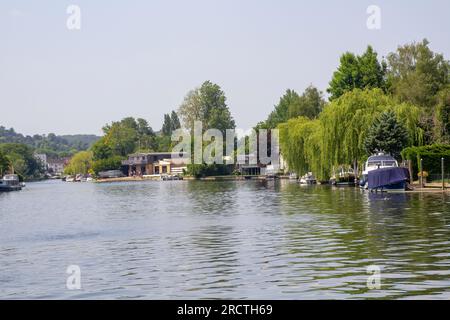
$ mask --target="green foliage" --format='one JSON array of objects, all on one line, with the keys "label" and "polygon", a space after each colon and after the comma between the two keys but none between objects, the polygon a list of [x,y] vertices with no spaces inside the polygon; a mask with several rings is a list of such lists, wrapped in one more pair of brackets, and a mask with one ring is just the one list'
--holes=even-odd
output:
[{"label": "green foliage", "polygon": [[304,92],[301,96],[295,90],[288,89],[285,94],[281,97],[279,102],[270,114],[265,122],[262,122],[257,125],[256,129],[272,129],[276,128],[278,124],[285,122],[290,119],[302,116],[312,119],[316,118],[324,107],[325,103],[322,94],[318,89],[311,85]]},{"label": "green foliage", "polygon": [[312,86],[307,87],[303,94],[299,97],[298,101],[297,101],[290,105],[288,111],[289,118],[293,118],[297,117],[302,116],[312,119],[316,118],[322,110],[325,104],[322,93],[318,89],[311,85]]},{"label": "green foliage", "polygon": [[436,107],[435,124],[435,141],[442,143],[450,143],[450,86],[449,86],[439,92],[438,97],[438,102]]},{"label": "green foliage", "polygon": [[11,163],[10,162],[6,155],[2,152],[0,150],[0,179],[4,176],[2,175],[9,171]]},{"label": "green foliage", "polygon": [[436,101],[436,94],[447,85],[449,84],[450,66],[449,61],[445,60],[442,54],[435,54],[429,47],[429,43],[425,38],[422,42],[409,44],[399,47],[396,52],[388,55],[387,59],[389,64],[387,75],[390,92],[394,94],[402,101],[407,102],[429,109],[435,105]]},{"label": "green foliage", "polygon": [[302,175],[307,172],[311,171],[315,172],[318,176],[322,176],[326,175],[323,164],[321,151],[323,146],[322,125],[319,119],[311,120],[304,117],[298,117],[300,118],[290,119],[287,123],[279,124],[279,135],[281,152],[284,158],[287,162],[291,171],[295,172],[299,175]]},{"label": "green foliage", "polygon": [[368,132],[364,142],[364,146],[368,156],[372,155],[378,151],[382,151],[387,153],[398,159],[401,152],[408,142],[408,133],[404,126],[397,120],[397,116],[393,111],[389,110],[389,111],[384,112],[374,120]]},{"label": "green foliage", "polygon": [[196,178],[208,177],[213,176],[222,176],[231,174],[231,171],[229,167],[225,165],[221,164],[189,164],[187,167],[186,175],[192,176]]},{"label": "green foliage", "polygon": [[423,159],[423,170],[428,172],[431,174],[441,174],[441,159],[444,158],[445,164],[445,172],[450,173],[450,144],[435,144],[418,147],[409,147],[404,149],[401,153],[403,159],[412,161],[413,177],[417,178],[420,168],[420,159]]},{"label": "green foliage", "polygon": [[286,122],[289,118],[289,109],[294,110],[294,105],[299,105],[300,96],[294,90],[288,89],[285,94],[281,97],[279,102],[271,113],[266,121],[265,126],[268,128],[275,128],[280,123]]},{"label": "green foliage", "polygon": [[0,144],[0,153],[4,155],[12,166],[15,173],[17,173],[26,179],[31,179],[38,178],[42,176],[43,170],[41,163],[34,157],[32,148],[24,144],[12,143],[5,144]]},{"label": "green foliage", "polygon": [[113,156],[113,150],[110,145],[106,144],[105,139],[103,136],[102,138],[95,143],[91,148],[91,150],[93,153],[93,160],[97,161],[98,160],[108,159],[109,158]]},{"label": "green foliage", "polygon": [[93,161],[92,166],[92,170],[96,175],[100,172],[102,171],[113,170],[118,170],[122,167],[121,166],[122,157],[118,156],[113,156],[111,157],[97,160]]},{"label": "green foliage", "polygon": [[174,131],[180,128],[181,127],[179,119],[177,113],[174,111],[172,111],[171,114],[164,114],[164,120],[161,132],[162,132],[162,135],[170,137]]},{"label": "green foliage", "polygon": [[332,79],[329,84],[327,91],[331,94],[330,101],[338,98],[347,92],[349,92],[356,88],[362,89],[385,88],[385,76],[386,68],[385,64],[378,61],[377,54],[370,45],[362,56],[356,56],[355,54],[348,52],[342,55],[340,59],[340,64],[338,68],[334,73]]},{"label": "green foliage", "polygon": [[218,85],[206,80],[201,87],[193,90],[188,93],[180,107],[178,112],[185,128],[192,130],[194,125],[194,121],[201,121],[203,125],[203,130],[205,131],[212,128],[220,130],[224,133],[226,129],[235,129],[235,123],[233,119],[226,103],[226,98],[224,93]]},{"label": "green foliage", "polygon": [[[109,125],[106,125],[103,129],[105,136],[97,143],[107,145],[111,150],[113,155],[118,155],[124,157],[136,151],[153,151],[157,149],[156,140],[156,136],[152,129],[144,119],[135,119],[131,117],[127,117],[118,122],[114,122]],[[95,154],[95,157],[99,159],[105,158],[105,155]],[[99,148],[103,151],[106,151],[106,148],[99,146],[94,146]]]},{"label": "green foliage", "polygon": [[317,120],[310,120],[304,117],[293,119],[279,126],[281,151],[288,164],[289,168],[301,175],[309,171],[313,171],[319,179],[328,179],[331,174],[332,168],[341,165],[353,164],[354,161],[363,162],[367,157],[364,142],[374,120],[384,112],[391,110],[395,113],[398,122],[404,126],[408,133],[407,145],[421,144],[422,131],[417,126],[420,115],[419,108],[406,104],[399,104],[392,98],[386,95],[379,89],[366,90],[354,89],[327,105]]},{"label": "green foliage", "polygon": [[90,151],[81,151],[79,152],[73,156],[69,163],[66,167],[64,171],[67,174],[72,175],[81,174],[85,174],[89,173],[90,169],[92,168],[93,158],[93,153]]},{"label": "green foliage", "polygon": [[0,143],[15,143],[24,144],[34,149],[36,153],[45,153],[50,158],[55,158],[69,156],[79,151],[87,149],[100,137],[93,135],[70,135],[56,136],[55,134],[51,133],[47,135],[43,135],[25,136],[15,132],[13,128],[7,129],[0,125]]}]

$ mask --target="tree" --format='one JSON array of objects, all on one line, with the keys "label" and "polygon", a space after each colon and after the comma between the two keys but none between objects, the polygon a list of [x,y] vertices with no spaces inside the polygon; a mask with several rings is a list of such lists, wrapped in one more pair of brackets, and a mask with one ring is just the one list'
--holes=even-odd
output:
[{"label": "tree", "polygon": [[422,42],[409,44],[399,47],[396,52],[389,54],[387,59],[388,63],[388,71],[387,75],[389,91],[397,97],[402,102],[407,102],[422,107],[423,111],[420,121],[420,126],[424,131],[425,144],[430,144],[441,139],[440,132],[437,128],[442,127],[442,124],[437,121],[439,117],[436,105],[439,101],[439,92],[447,87],[450,83],[450,65],[449,61],[445,60],[443,55],[435,53],[429,48],[429,43],[425,38]]},{"label": "tree", "polygon": [[342,55],[340,59],[340,64],[338,68],[334,73],[332,79],[329,84],[327,91],[330,95],[330,101],[336,99],[345,93],[351,91],[356,88],[362,89],[385,88],[385,76],[386,68],[385,64],[378,61],[377,54],[370,45],[362,56],[356,56],[355,54],[348,52]]},{"label": "tree", "polygon": [[166,136],[170,136],[172,133],[172,123],[171,119],[170,114],[164,114],[164,120],[162,128],[162,134]]},{"label": "tree", "polygon": [[422,42],[407,44],[398,48],[396,52],[389,54],[387,58],[388,64],[387,77],[388,81],[389,91],[397,96],[403,102],[408,102],[425,108],[431,110],[436,103],[436,94],[442,89],[449,84],[450,68],[449,61],[445,60],[442,54],[434,53],[429,47],[429,43],[425,38]]},{"label": "tree", "polygon": [[194,121],[201,121],[203,125],[203,130],[205,131],[212,128],[220,130],[224,133],[226,129],[235,129],[235,123],[226,104],[226,98],[224,93],[218,85],[206,80],[202,85],[202,86],[189,92],[185,98],[178,111],[185,128],[192,130],[194,125]]},{"label": "tree", "polygon": [[286,122],[289,118],[290,109],[293,110],[299,109],[300,101],[300,97],[296,91],[289,89],[287,89],[284,95],[280,98],[279,103],[275,106],[273,111],[269,115],[265,123],[264,127],[271,129],[276,128],[279,123]]},{"label": "tree", "polygon": [[5,173],[9,171],[11,165],[9,160],[4,153],[0,151],[0,179],[2,178]]},{"label": "tree", "polygon": [[126,126],[118,122],[111,124],[105,137],[105,141],[107,145],[109,145],[112,150],[114,155],[126,156],[136,150],[138,146],[138,135],[137,130]]},{"label": "tree", "polygon": [[171,114],[171,128],[172,132],[180,128],[181,128],[181,126],[179,118],[176,112],[174,111],[172,111]]},{"label": "tree", "polygon": [[291,104],[289,106],[288,112],[289,118],[293,118],[297,117],[302,116],[312,119],[316,118],[322,110],[325,104],[322,94],[318,89],[311,85],[305,89],[304,93],[300,96],[298,100]]},{"label": "tree", "polygon": [[93,161],[92,166],[92,171],[96,174],[97,174],[102,171],[113,170],[119,170],[121,167],[122,161],[122,157],[118,156],[113,156],[111,157],[97,160]]},{"label": "tree", "polygon": [[112,155],[118,155],[124,157],[138,150],[145,151],[154,150],[157,148],[156,141],[156,136],[151,127],[149,126],[147,121],[141,118],[135,119],[131,117],[127,117],[118,122],[113,122],[103,127],[104,135],[102,143],[108,146],[112,151]]},{"label": "tree", "polygon": [[442,143],[450,143],[450,86],[439,92],[438,97],[438,102],[436,107],[435,118],[435,141]]},{"label": "tree", "polygon": [[33,150],[32,148],[24,144],[12,143],[9,143],[0,145],[0,152],[7,157],[15,172],[20,175],[25,179],[30,178],[37,178],[41,176],[44,170],[39,160],[34,157]]},{"label": "tree", "polygon": [[93,155],[91,151],[81,151],[74,155],[64,170],[66,174],[74,175],[79,174],[87,174],[92,167],[93,157]]},{"label": "tree", "polygon": [[408,140],[408,133],[406,129],[397,119],[396,114],[392,111],[386,111],[376,118],[369,130],[365,139],[364,144],[367,154],[367,155],[371,155],[378,151],[386,152],[398,159],[402,150],[407,146]]},{"label": "tree", "polygon": [[103,137],[95,143],[91,148],[91,150],[93,154],[93,159],[96,160],[100,160],[107,159],[113,156],[113,151],[111,147],[107,144],[104,137]]}]

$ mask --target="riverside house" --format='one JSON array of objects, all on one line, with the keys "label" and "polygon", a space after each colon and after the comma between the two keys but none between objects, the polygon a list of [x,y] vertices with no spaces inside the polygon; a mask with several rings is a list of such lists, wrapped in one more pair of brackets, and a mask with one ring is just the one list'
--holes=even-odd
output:
[{"label": "riverside house", "polygon": [[[187,164],[190,158],[187,153],[181,153],[180,156],[176,153],[166,152],[162,152],[158,153],[137,153],[130,155],[127,160],[122,161],[122,170],[130,176],[159,175],[165,174],[176,175],[182,174],[183,170],[187,169]],[[172,155],[177,155],[178,157],[172,157]]]}]

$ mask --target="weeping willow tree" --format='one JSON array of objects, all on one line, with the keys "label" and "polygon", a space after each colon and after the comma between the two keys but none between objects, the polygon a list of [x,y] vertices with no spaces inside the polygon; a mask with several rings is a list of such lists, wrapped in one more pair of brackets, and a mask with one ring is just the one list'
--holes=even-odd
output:
[{"label": "weeping willow tree", "polygon": [[322,152],[322,126],[319,120],[311,120],[305,117],[299,117],[297,118],[291,119],[286,122],[279,125],[279,135],[281,151],[289,166],[290,170],[300,175],[304,174],[306,172],[311,171],[319,173],[323,171],[322,160],[321,162]]},{"label": "weeping willow tree", "polygon": [[399,121],[407,128],[409,139],[408,143],[410,146],[417,145],[422,145],[423,137],[423,130],[418,127],[420,112],[418,107],[404,103],[400,104],[391,97],[386,95],[380,89],[364,90],[356,89],[334,100],[325,107],[317,120],[309,120],[303,117],[292,119],[279,126],[281,151],[291,171],[301,175],[308,171],[314,172],[319,179],[327,179],[331,176],[333,167],[364,162],[368,156],[364,147],[364,142],[368,131],[375,119],[382,113],[389,110],[394,111]]}]

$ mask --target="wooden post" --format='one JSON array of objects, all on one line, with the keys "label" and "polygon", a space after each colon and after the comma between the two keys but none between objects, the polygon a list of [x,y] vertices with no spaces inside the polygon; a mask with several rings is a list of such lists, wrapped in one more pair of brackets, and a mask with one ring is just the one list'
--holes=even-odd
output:
[{"label": "wooden post", "polygon": [[420,187],[422,188],[424,187],[423,180],[423,160],[421,157],[420,162]]},{"label": "wooden post", "polygon": [[441,161],[441,165],[442,181],[442,190],[445,190],[445,180],[444,165],[444,159],[442,156]]},{"label": "wooden post", "polygon": [[410,173],[410,177],[411,181],[410,182],[412,185],[413,181],[413,173],[412,166],[412,162],[411,160],[407,160],[408,164],[408,168]]}]

